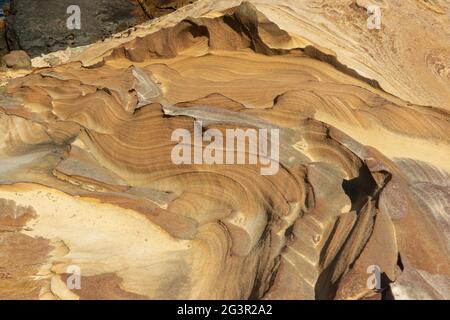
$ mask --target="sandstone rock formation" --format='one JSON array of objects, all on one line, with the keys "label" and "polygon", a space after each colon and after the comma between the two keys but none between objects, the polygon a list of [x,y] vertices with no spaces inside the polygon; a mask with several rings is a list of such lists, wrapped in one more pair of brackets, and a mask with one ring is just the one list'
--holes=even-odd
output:
[{"label": "sandstone rock formation", "polygon": [[31,69],[31,62],[30,58],[26,52],[21,50],[18,50],[10,52],[2,57],[0,63],[0,67],[3,67],[17,69]]},{"label": "sandstone rock formation", "polygon": [[[92,1],[84,0],[73,1],[69,0],[11,0],[11,14],[7,16],[8,24],[4,35],[5,28],[0,20],[0,56],[5,49],[14,50],[24,50],[32,56],[36,56],[70,47],[84,46],[109,37],[115,33],[129,28],[145,21],[150,18],[159,17],[196,1],[194,0],[99,0]],[[67,21],[73,12],[67,8],[76,4],[80,9],[80,29],[67,29]],[[5,39],[9,43],[3,43]]]},{"label": "sandstone rock formation", "polygon": [[[377,1],[383,12],[382,29],[369,30],[366,25],[368,1],[228,0],[202,0],[99,43],[33,59],[33,71],[3,71],[0,91],[0,299],[354,299],[377,298],[416,299],[449,299],[450,277],[450,197],[449,174],[450,67],[449,4],[443,1]],[[194,135],[198,121],[202,121],[204,131],[226,134],[227,129],[279,130],[279,148],[278,171],[275,175],[260,175],[263,164],[175,164],[172,155],[175,145],[172,132],[181,128]],[[224,144],[218,149],[221,156],[250,157],[254,154],[248,141],[243,155]],[[367,286],[373,267],[380,271],[380,281],[375,288]],[[80,287],[70,288],[73,270],[78,270]],[[195,154],[195,141],[185,146]],[[418,20],[401,20],[413,14]]]},{"label": "sandstone rock formation", "polygon": [[138,0],[147,15],[151,18],[159,17],[173,12],[182,7],[193,3],[198,0]]}]

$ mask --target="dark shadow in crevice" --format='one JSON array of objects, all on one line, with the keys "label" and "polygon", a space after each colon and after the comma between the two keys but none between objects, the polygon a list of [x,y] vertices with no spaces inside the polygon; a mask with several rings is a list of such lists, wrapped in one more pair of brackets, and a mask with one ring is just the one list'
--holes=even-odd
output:
[{"label": "dark shadow in crevice", "polygon": [[352,204],[351,211],[359,212],[366,202],[369,196],[374,196],[377,188],[377,185],[370,172],[366,165],[362,165],[359,170],[358,176],[352,179],[348,180],[343,179],[342,186],[343,190],[350,199]]}]

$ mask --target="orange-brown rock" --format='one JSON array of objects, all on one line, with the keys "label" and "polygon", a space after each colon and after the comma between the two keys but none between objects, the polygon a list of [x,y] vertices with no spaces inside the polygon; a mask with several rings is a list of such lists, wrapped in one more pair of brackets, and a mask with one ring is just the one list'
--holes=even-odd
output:
[{"label": "orange-brown rock", "polygon": [[[7,292],[4,298],[65,299],[298,299],[449,298],[449,210],[450,100],[447,52],[450,38],[433,32],[431,26],[449,26],[441,12],[449,9],[446,4],[410,0],[402,2],[401,15],[416,14],[425,26],[398,20],[398,1],[382,1],[383,21],[381,30],[367,30],[365,1],[267,1],[203,0],[104,42],[33,59],[34,69],[27,73],[4,72],[0,95],[0,210],[0,237],[6,236],[0,255],[8,280],[0,280],[0,292]],[[172,155],[177,143],[171,136],[177,128],[194,135],[201,120],[203,131],[226,135],[228,129],[279,130],[278,171],[273,175],[261,175],[264,163],[217,164],[175,164]],[[248,159],[255,155],[247,140],[242,153],[224,144],[215,151],[223,156]],[[79,270],[81,287],[72,289],[69,285],[74,265]],[[380,271],[380,286],[369,287],[370,269]],[[32,266],[11,273],[13,260]],[[192,141],[185,144],[194,155],[197,145]],[[414,43],[418,37],[424,42],[419,47]],[[21,254],[33,249],[33,255]]]}]

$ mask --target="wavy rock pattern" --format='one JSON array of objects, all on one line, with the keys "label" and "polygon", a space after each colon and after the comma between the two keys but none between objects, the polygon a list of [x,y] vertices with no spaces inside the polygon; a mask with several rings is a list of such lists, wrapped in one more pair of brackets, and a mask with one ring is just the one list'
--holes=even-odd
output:
[{"label": "wavy rock pattern", "polygon": [[[335,299],[358,299],[376,297],[377,291],[367,288],[368,266],[380,267],[385,298],[448,298],[449,264],[449,119],[450,97],[446,50],[450,38],[415,25],[449,25],[440,12],[448,9],[443,2],[402,1],[402,14],[416,13],[421,22],[397,25],[399,5],[394,1],[383,1],[384,19],[382,31],[365,30],[366,13],[363,1],[228,1],[200,1],[101,43],[34,59],[35,69],[26,75],[8,71],[0,88],[0,257],[0,297],[40,299]],[[195,121],[202,121],[204,128],[224,133],[231,128],[280,129],[278,173],[271,176],[260,175],[261,164],[218,165],[214,164],[175,165],[170,155],[177,143],[170,138],[175,129],[195,130]],[[67,288],[68,267],[76,265],[81,269],[81,289]],[[251,157],[253,153],[238,154],[222,145],[222,156]],[[410,51],[418,32],[424,34],[422,46]]]}]

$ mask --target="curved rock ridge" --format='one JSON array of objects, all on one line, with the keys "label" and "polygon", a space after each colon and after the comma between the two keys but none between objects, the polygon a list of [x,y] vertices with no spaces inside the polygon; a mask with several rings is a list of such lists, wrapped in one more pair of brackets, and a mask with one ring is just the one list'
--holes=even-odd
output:
[{"label": "curved rock ridge", "polygon": [[253,6],[269,21],[288,34],[290,38],[270,35],[273,30],[265,30],[266,23],[262,23],[261,30],[264,41],[273,48],[283,49],[304,48],[312,48],[311,54],[336,66],[379,85],[384,90],[410,103],[450,109],[449,76],[449,57],[450,37],[449,24],[450,6],[448,2],[441,0],[430,1],[418,0],[394,1],[390,0],[376,1],[381,10],[382,20],[380,31],[367,28],[367,20],[370,16],[367,9],[373,2],[365,0],[324,0],[308,1],[286,0],[275,1],[269,0],[201,0],[182,8],[171,14],[137,26],[134,31],[128,30],[114,36],[110,39],[88,47],[69,49],[65,52],[34,59],[36,66],[46,66],[60,62],[81,61],[86,66],[97,63],[115,47],[134,38],[139,38],[159,30],[172,27],[185,18],[218,17],[231,8],[247,3]]},{"label": "curved rock ridge", "polygon": [[[322,299],[409,298],[448,299],[449,268],[449,144],[448,79],[445,75],[445,36],[429,38],[425,49],[436,48],[415,70],[403,64],[411,34],[396,34],[389,12],[382,31],[364,30],[364,1],[335,4],[330,1],[215,1],[201,0],[167,16],[101,43],[32,60],[36,68],[27,74],[8,71],[0,88],[0,241],[0,298],[7,299]],[[441,14],[446,4],[410,0],[404,3],[404,12],[416,12],[423,21],[445,24]],[[246,132],[242,145],[227,142],[230,133]],[[395,10],[395,2],[383,1],[383,9]],[[334,18],[339,12],[347,18],[342,21]],[[371,47],[369,41],[379,41],[380,47]],[[418,58],[423,52],[408,53]]]}]

